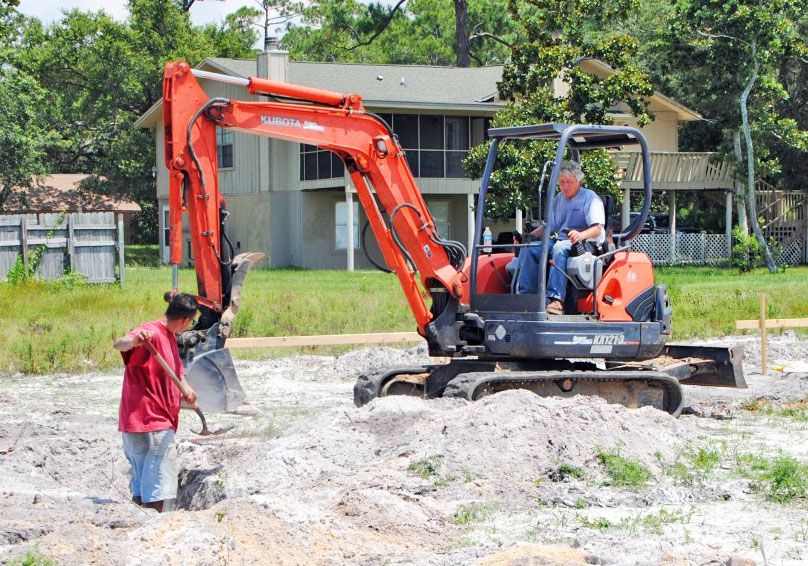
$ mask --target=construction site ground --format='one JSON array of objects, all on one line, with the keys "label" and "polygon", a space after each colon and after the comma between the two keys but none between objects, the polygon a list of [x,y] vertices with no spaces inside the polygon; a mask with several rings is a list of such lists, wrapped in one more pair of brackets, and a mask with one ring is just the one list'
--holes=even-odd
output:
[{"label": "construction site ground", "polygon": [[[361,409],[353,407],[352,386],[358,374],[372,367],[426,362],[424,349],[361,348],[341,356],[300,356],[264,361],[236,362],[240,378],[261,416],[208,415],[212,428],[235,425],[227,435],[201,438],[190,431],[200,427],[194,412],[182,412],[177,446],[181,471],[177,511],[161,515],[129,503],[128,470],[116,425],[121,373],[2,377],[0,392],[0,562],[45,556],[61,564],[651,564],[795,564],[808,562],[808,509],[804,498],[778,504],[759,481],[738,469],[745,455],[773,459],[785,454],[807,463],[806,420],[764,411],[749,411],[751,400],[763,397],[776,406],[808,398],[808,340],[790,333],[769,338],[769,361],[779,370],[760,375],[758,338],[752,336],[710,341],[711,345],[744,343],[747,390],[685,387],[686,413],[678,420],[652,408],[629,410],[591,398],[541,398],[525,391],[508,391],[471,403],[456,399],[425,400],[399,396],[376,400]],[[643,486],[617,485],[597,454],[617,454],[642,466],[652,475]],[[718,456],[714,466],[701,462],[697,454]]]}]

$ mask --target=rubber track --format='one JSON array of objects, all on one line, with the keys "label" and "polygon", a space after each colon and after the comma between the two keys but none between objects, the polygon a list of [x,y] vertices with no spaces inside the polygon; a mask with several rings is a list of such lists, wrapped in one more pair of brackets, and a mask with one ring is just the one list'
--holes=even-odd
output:
[{"label": "rubber track", "polygon": [[[678,416],[682,410],[683,400],[681,387],[676,379],[662,372],[648,371],[611,371],[607,370],[587,371],[564,370],[557,371],[480,372],[460,374],[449,382],[444,393],[444,397],[458,397],[473,401],[486,389],[488,393],[495,393],[502,389],[508,389],[515,385],[530,390],[530,383],[545,382],[557,382],[563,380],[602,382],[640,382],[659,385],[663,390],[663,409],[674,416]],[[501,388],[497,386],[512,386]]]}]

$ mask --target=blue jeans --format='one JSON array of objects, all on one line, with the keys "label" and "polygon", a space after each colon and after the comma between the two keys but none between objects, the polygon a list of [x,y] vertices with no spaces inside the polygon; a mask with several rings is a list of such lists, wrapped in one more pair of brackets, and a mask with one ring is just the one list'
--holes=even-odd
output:
[{"label": "blue jeans", "polygon": [[[548,265],[549,273],[549,279],[547,287],[547,299],[552,300],[559,300],[563,302],[566,296],[567,278],[565,277],[567,261],[572,244],[569,240],[559,240],[554,245],[552,251],[552,258],[557,269]],[[532,293],[534,294],[538,292],[541,255],[542,248],[541,243],[524,247],[520,253],[520,271],[518,276],[516,293],[521,294]]]},{"label": "blue jeans", "polygon": [[178,481],[176,459],[176,452],[174,448],[174,429],[168,429],[160,431],[141,433],[122,433],[124,452],[130,464],[132,473],[130,487],[133,496],[138,496],[144,503],[174,499],[177,494]]}]

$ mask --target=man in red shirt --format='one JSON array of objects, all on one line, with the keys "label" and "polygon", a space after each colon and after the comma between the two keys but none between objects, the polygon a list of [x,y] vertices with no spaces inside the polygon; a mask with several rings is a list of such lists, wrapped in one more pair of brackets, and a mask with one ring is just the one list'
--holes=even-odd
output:
[{"label": "man in red shirt", "polygon": [[[125,365],[125,369],[119,413],[119,430],[122,434],[124,451],[132,471],[130,486],[133,495],[132,499],[136,504],[164,511],[164,501],[175,499],[177,490],[176,455],[174,449],[174,434],[177,430],[181,399],[181,392],[157,361],[142,344],[149,340],[178,376],[184,381],[184,370],[178,351],[176,335],[190,328],[198,311],[198,304],[194,296],[184,293],[176,293],[171,297],[164,317],[160,320],[145,323],[115,341],[114,348],[120,351]],[[191,395],[184,400],[193,406],[196,401],[196,393],[191,389]]]}]

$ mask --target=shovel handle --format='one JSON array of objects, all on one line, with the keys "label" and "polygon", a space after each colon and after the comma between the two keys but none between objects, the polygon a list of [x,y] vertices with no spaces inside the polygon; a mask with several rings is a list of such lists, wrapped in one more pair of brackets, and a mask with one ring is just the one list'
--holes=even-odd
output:
[{"label": "shovel handle", "polygon": [[188,399],[191,397],[192,391],[185,381],[179,379],[173,369],[168,364],[164,358],[158,353],[151,341],[146,341],[142,343],[150,353],[158,362],[181,391],[183,398]]}]

